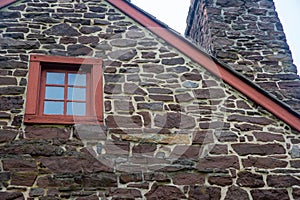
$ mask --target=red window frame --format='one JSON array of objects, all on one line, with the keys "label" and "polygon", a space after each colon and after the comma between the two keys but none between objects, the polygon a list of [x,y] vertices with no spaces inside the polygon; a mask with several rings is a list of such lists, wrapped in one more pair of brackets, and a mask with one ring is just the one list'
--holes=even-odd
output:
[{"label": "red window frame", "polygon": [[[103,123],[103,109],[102,64],[102,59],[96,58],[79,58],[58,56],[36,55],[31,55],[30,58],[29,74],[28,81],[26,99],[26,105],[24,121],[26,123],[53,124],[64,124],[87,123],[85,124],[94,123]],[[63,71],[68,72],[75,71],[78,66],[90,66],[90,72],[86,73],[88,77],[87,93],[86,108],[87,111],[85,116],[59,115],[47,115],[43,114],[43,110],[45,89],[45,72],[50,70],[53,71]]]}]

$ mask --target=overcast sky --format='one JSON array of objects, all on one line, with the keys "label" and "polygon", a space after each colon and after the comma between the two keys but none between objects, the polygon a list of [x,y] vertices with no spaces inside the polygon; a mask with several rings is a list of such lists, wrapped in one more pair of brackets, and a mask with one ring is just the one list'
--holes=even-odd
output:
[{"label": "overcast sky", "polygon": [[[186,19],[190,3],[190,0],[132,0],[130,1],[154,16],[161,21],[165,23],[170,27],[183,34],[186,26]],[[300,0],[274,0],[277,10],[280,19],[283,25],[286,36],[291,50],[293,55],[294,62],[298,67],[298,74],[300,74],[300,28],[298,20],[300,20]]]}]

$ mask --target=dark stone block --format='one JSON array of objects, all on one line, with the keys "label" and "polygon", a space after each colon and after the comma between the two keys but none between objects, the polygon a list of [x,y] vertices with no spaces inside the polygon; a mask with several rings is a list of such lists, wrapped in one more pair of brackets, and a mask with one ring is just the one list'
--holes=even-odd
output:
[{"label": "dark stone block", "polygon": [[55,25],[43,32],[48,35],[65,36],[79,36],[80,34],[76,29],[65,23],[60,24],[56,25]]}]

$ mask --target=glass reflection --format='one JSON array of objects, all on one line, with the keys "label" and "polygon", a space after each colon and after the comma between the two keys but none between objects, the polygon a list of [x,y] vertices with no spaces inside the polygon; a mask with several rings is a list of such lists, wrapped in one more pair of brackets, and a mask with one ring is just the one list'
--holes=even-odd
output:
[{"label": "glass reflection", "polygon": [[67,105],[67,115],[75,115],[84,116],[86,113],[86,105],[85,103],[73,102],[68,102]]},{"label": "glass reflection", "polygon": [[49,115],[57,114],[62,115],[64,110],[64,104],[63,102],[59,102],[45,101],[44,104],[44,114],[51,114]]},{"label": "glass reflection", "polygon": [[68,76],[68,85],[84,86],[86,86],[86,74],[73,74],[69,73]]},{"label": "glass reflection", "polygon": [[46,88],[45,95],[45,99],[50,99],[63,100],[64,98],[64,87],[57,87],[47,86]]},{"label": "glass reflection", "polygon": [[86,89],[84,88],[80,88],[68,87],[68,100],[81,100],[85,101],[86,99]]},{"label": "glass reflection", "polygon": [[64,84],[65,82],[65,75],[64,73],[54,72],[47,72],[46,75],[46,84]]}]

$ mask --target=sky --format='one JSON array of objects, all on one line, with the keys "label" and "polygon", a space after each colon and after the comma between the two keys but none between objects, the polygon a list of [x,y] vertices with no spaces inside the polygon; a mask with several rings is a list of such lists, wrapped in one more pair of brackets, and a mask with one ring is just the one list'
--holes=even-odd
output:
[{"label": "sky", "polygon": [[[185,29],[186,25],[186,19],[190,3],[190,0],[131,0],[131,2],[154,16],[158,19],[166,24],[178,32],[184,34]],[[286,35],[289,46],[292,52],[294,63],[298,68],[298,74],[300,74],[300,27],[297,20],[300,20],[300,0],[274,0],[276,8],[276,10],[283,25],[284,31]]]}]

